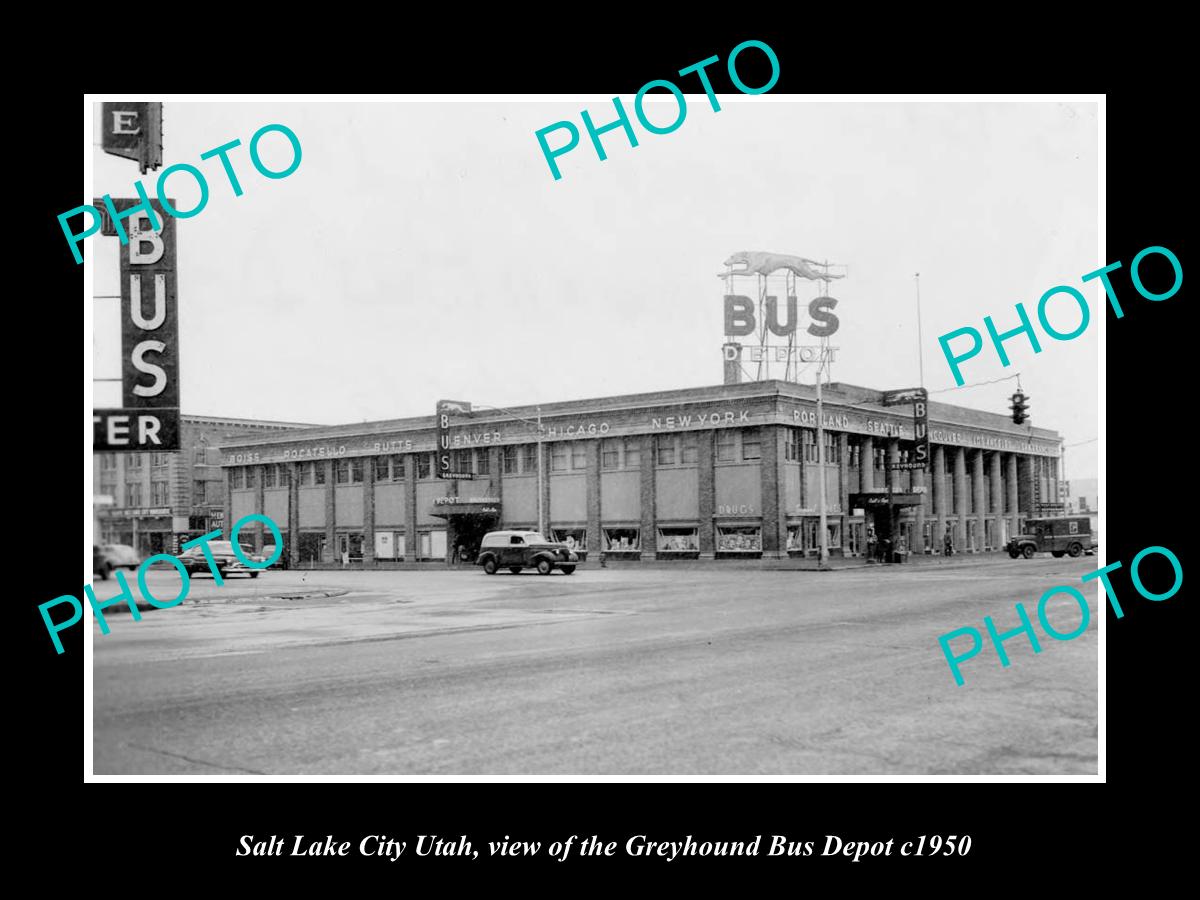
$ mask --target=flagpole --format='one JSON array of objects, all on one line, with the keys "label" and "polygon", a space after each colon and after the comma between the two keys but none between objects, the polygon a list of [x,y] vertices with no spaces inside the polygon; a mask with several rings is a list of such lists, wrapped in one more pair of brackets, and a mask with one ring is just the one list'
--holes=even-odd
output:
[{"label": "flagpole", "polygon": [[923,363],[923,345],[920,296],[919,283],[919,271],[914,276],[916,287],[917,320],[918,332],[918,353],[920,378],[919,385],[924,388]]}]

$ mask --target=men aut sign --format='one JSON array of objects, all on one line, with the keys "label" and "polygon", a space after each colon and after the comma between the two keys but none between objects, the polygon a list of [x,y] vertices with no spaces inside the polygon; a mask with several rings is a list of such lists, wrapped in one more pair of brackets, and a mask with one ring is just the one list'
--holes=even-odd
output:
[{"label": "men aut sign", "polygon": [[165,214],[157,201],[150,201],[159,219],[160,231],[152,230],[144,201],[133,199],[112,200],[118,216],[124,220],[130,241],[120,249],[122,386],[122,408],[94,410],[94,450],[99,451],[179,450],[179,405],[178,316],[176,288],[176,242],[174,218]]}]

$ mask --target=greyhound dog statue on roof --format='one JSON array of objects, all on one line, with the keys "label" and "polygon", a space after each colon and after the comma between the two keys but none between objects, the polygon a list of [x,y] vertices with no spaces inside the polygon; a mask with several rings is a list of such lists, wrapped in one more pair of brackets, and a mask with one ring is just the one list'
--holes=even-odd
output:
[{"label": "greyhound dog statue on roof", "polygon": [[815,261],[797,256],[784,254],[776,254],[764,252],[739,251],[728,257],[723,264],[729,267],[739,263],[745,264],[745,268],[733,270],[732,272],[721,273],[718,277],[725,277],[729,274],[740,275],[758,274],[767,275],[780,269],[791,270],[795,275],[811,280],[821,280],[839,278],[844,276],[823,273],[814,268],[822,265]]}]

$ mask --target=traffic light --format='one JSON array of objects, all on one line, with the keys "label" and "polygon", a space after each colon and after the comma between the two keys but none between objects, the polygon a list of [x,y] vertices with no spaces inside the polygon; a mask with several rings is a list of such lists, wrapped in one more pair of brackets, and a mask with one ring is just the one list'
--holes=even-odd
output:
[{"label": "traffic light", "polygon": [[1012,423],[1019,425],[1023,424],[1028,417],[1027,413],[1028,407],[1027,396],[1019,391],[1012,395],[1011,399]]}]

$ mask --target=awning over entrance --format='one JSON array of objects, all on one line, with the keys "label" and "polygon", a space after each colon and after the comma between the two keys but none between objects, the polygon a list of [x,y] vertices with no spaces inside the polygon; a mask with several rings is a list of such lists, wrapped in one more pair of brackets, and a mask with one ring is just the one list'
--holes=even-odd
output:
[{"label": "awning over entrance", "polygon": [[[850,508],[856,508],[869,509],[889,506],[889,494],[885,492],[859,493],[850,493]],[[921,506],[923,502],[923,494],[895,492],[890,495],[891,506],[902,507]]]},{"label": "awning over entrance", "polygon": [[468,515],[494,517],[498,517],[500,513],[500,502],[463,502],[454,504],[437,503],[429,513],[433,516],[448,519],[452,516],[463,516]]}]

